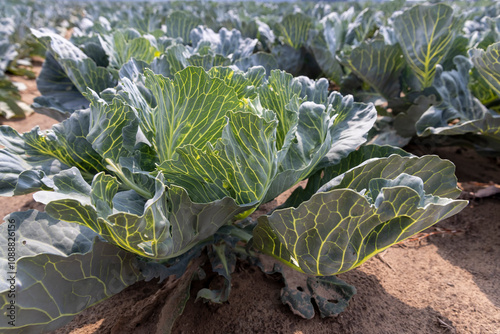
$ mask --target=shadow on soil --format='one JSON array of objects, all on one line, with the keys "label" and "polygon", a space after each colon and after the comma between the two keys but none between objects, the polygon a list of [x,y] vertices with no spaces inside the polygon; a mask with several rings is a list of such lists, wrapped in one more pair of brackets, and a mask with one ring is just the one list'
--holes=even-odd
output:
[{"label": "shadow on soil", "polygon": [[438,247],[438,254],[455,266],[462,268],[472,274],[475,283],[495,306],[500,307],[500,265],[500,196],[471,201],[469,206],[456,216],[438,224],[448,230],[462,231],[461,235],[440,237],[439,236],[431,237],[430,241]]},{"label": "shadow on soil", "polygon": [[[452,230],[463,232],[459,235],[450,237],[431,237],[430,241],[439,248],[439,254],[453,265],[464,269],[472,274],[477,285],[495,306],[500,307],[500,260],[500,196],[498,195],[489,198],[479,199],[470,198],[465,194],[465,199],[469,199],[470,203],[460,214],[436,225]],[[409,146],[408,150],[417,155],[428,154],[436,154],[445,159],[451,160],[456,166],[456,175],[459,182],[475,182],[500,184],[500,161],[496,158],[481,156],[472,149],[459,147],[439,147]]]},{"label": "shadow on soil", "polygon": [[[282,286],[281,282],[273,276],[267,276],[258,269],[240,262],[233,278],[233,286],[229,302],[222,305],[212,305],[194,301],[196,293],[203,286],[202,282],[194,282],[184,313],[177,321],[172,332],[176,334],[199,333],[213,334],[218,333],[304,333],[328,334],[335,333],[351,334],[356,333],[388,334],[423,333],[446,333],[439,321],[452,325],[452,322],[430,307],[421,309],[409,306],[387,293],[374,276],[355,270],[342,275],[342,279],[356,286],[358,292],[351,302],[347,310],[335,318],[322,319],[318,316],[311,320],[306,320],[294,315],[279,299],[279,293]],[[139,282],[104,302],[88,309],[79,315],[70,324],[52,333],[57,334],[73,332],[108,334],[133,334],[155,333],[156,312],[161,308],[161,297],[163,284]]]},{"label": "shadow on soil", "polygon": [[[409,306],[386,292],[375,276],[366,274],[358,270],[354,270],[342,275],[341,279],[355,286],[358,292],[349,305],[348,309],[335,318],[321,319],[318,315],[310,320],[306,320],[292,314],[289,308],[280,302],[279,293],[282,286],[281,282],[261,273],[259,269],[252,267],[242,269],[238,270],[233,277],[233,286],[229,303],[221,306],[211,306],[199,302],[195,304],[193,296],[188,302],[185,312],[177,322],[172,333],[316,333],[320,334],[333,333],[343,333],[347,334],[356,333],[390,334],[413,333],[440,333],[443,329],[440,325],[440,319],[449,325],[453,323],[438,312],[429,307],[422,309]],[[194,294],[201,286],[195,285],[191,293]]]}]

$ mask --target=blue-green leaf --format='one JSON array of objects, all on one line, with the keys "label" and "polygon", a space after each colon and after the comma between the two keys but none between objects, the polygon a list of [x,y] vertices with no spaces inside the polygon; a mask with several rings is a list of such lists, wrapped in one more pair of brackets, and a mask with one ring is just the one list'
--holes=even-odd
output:
[{"label": "blue-green leaf", "polygon": [[260,202],[267,191],[276,173],[277,167],[276,128],[277,124],[276,120],[268,121],[252,113],[236,112],[228,114],[228,123],[223,130],[221,140],[213,147],[209,142],[204,149],[198,149],[191,145],[176,149],[179,159],[168,161],[160,166],[167,179],[171,182],[184,187],[195,202],[210,202],[228,196],[235,199],[237,204],[256,204]]},{"label": "blue-green leaf", "polygon": [[489,47],[485,51],[481,49],[469,49],[469,55],[474,66],[478,71],[481,76],[496,93],[500,97],[500,42],[487,46]]},{"label": "blue-green leaf", "polygon": [[155,75],[150,71],[146,71],[146,85],[153,93],[157,101],[158,106],[154,111],[153,119],[156,126],[156,143],[160,162],[172,159],[176,148],[190,144],[199,149],[209,143],[215,143],[216,139],[221,133],[224,126],[224,116],[231,110],[237,107],[238,99],[234,90],[219,79],[210,77],[203,69],[190,67],[176,74],[174,80],[167,79],[160,75]]},{"label": "blue-green leaf", "polygon": [[[6,222],[0,226],[0,262],[2,269],[2,279],[0,285],[0,301],[3,310],[8,310],[9,305],[15,305],[15,320],[4,315],[0,321],[0,330],[4,333],[38,333],[54,330],[68,322],[79,312],[119,292],[128,286],[142,279],[135,256],[117,247],[98,239],[98,235],[87,228],[51,218],[45,213],[34,211],[14,213],[6,217]],[[15,248],[14,256],[8,256],[9,247]],[[15,327],[8,321],[14,321]],[[11,293],[14,285],[14,294]]]},{"label": "blue-green leaf", "polygon": [[401,47],[406,60],[418,80],[418,85],[415,89],[421,90],[432,85],[435,73],[436,65],[440,63],[444,58],[451,47],[455,34],[458,29],[458,20],[454,17],[452,8],[445,4],[436,4],[434,5],[418,5],[406,10],[401,14],[395,17],[393,22],[397,39]]},{"label": "blue-green leaf", "polygon": [[[466,201],[450,199],[461,192],[456,188],[456,179],[453,174],[453,165],[436,157],[406,158],[394,155],[388,158],[376,159],[337,177],[322,188],[307,201],[294,208],[276,210],[271,215],[259,217],[258,224],[254,231],[254,244],[256,248],[279,259],[297,270],[314,275],[335,275],[359,266],[372,256],[392,245],[406,239],[439,221],[459,212],[467,205]],[[449,165],[449,168],[436,168],[436,164]]]},{"label": "blue-green leaf", "polygon": [[[70,88],[74,97],[77,97],[76,90],[81,93],[86,92],[87,87],[99,93],[109,87],[114,87],[117,83],[113,72],[106,68],[97,66],[94,60],[90,58],[82,51],[69,41],[58,35],[46,29],[37,30],[33,29],[32,32],[35,37],[46,46],[48,50],[57,62],[59,66],[52,62],[44,68],[47,74],[42,75],[38,83],[41,93],[48,96],[43,100],[36,100],[42,107],[47,106],[51,108],[55,106],[63,114],[58,117],[63,117],[64,113],[71,114],[76,109],[72,109],[84,102],[80,97],[77,101],[71,102],[71,97],[60,94],[63,100],[59,101],[59,94],[53,94],[55,84],[58,92],[62,92],[66,89]],[[75,90],[70,82],[77,88]],[[67,76],[70,81],[65,78]],[[53,80],[57,77],[57,81]],[[58,108],[65,108],[64,110]],[[64,74],[60,71],[63,70]]]}]

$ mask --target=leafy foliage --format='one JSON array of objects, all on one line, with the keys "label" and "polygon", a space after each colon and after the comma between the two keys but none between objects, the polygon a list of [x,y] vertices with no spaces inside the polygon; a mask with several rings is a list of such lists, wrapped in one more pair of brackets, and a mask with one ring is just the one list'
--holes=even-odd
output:
[{"label": "leafy foliage", "polygon": [[368,43],[364,43],[353,50],[347,62],[349,66],[357,76],[363,79],[363,81],[369,84],[382,96],[388,100],[398,97],[401,90],[399,78],[405,64],[402,58],[402,53],[399,47],[385,44],[383,40],[379,39]]},{"label": "leafy foliage", "polygon": [[[70,321],[74,314],[119,292],[142,278],[137,266],[138,261],[132,254],[99,239],[98,234],[85,227],[57,220],[44,213],[31,210],[12,214],[5,218],[5,223],[0,226],[0,243],[7,246],[9,237],[8,229],[14,231],[16,242],[22,242],[23,247],[16,247],[16,272],[14,281],[2,280],[0,287],[1,304],[5,310],[10,304],[10,283],[17,282],[15,290],[16,313],[15,328],[7,323],[12,320],[4,316],[0,321],[0,326],[7,334],[21,331],[42,332],[56,329]],[[0,261],[3,273],[12,272],[12,264],[8,264],[7,247],[2,247]]]},{"label": "leafy foliage", "polygon": [[[498,35],[497,23],[485,7],[469,8],[463,4],[446,4],[406,6],[400,1],[394,5],[395,11],[389,10],[391,6],[338,8],[319,5],[312,7],[306,5],[292,13],[287,11],[287,6],[243,6],[239,9],[210,8],[202,12],[189,5],[156,6],[155,10],[137,9],[144,16],[144,22],[130,16],[129,9],[77,31],[72,43],[96,62],[98,71],[107,70],[114,79],[110,81],[100,80],[101,86],[88,85],[98,94],[114,86],[123,69],[140,60],[140,68],[149,67],[156,73],[173,79],[176,73],[189,66],[202,66],[206,71],[215,66],[235,66],[244,71],[258,65],[264,66],[267,78],[273,69],[279,68],[295,75],[305,74],[310,77],[325,76],[338,85],[343,93],[353,94],[358,101],[376,102],[383,118],[371,132],[372,142],[404,146],[412,137],[425,133],[417,123],[424,124],[420,119],[429,108],[435,107],[450,94],[441,89],[437,89],[436,74],[440,67],[446,72],[454,70],[453,58],[466,55],[469,48],[474,48],[469,53],[474,65],[468,88],[487,108],[498,112],[498,94],[491,77],[496,69],[480,70],[491,66],[478,59],[494,59],[493,47],[483,57],[480,50],[488,48]],[[88,107],[89,101],[80,94],[84,93],[59,59],[65,58],[58,55],[55,61],[49,61],[39,80],[43,96],[37,99],[34,109],[63,120],[77,109]],[[96,14],[91,11],[87,14],[97,22]],[[278,132],[279,144],[283,142],[282,133]],[[489,142],[493,137],[483,138],[478,139]],[[461,15],[460,9],[470,10]],[[470,142],[477,146],[478,141],[474,139]],[[124,47],[126,40],[131,46]],[[442,132],[439,136],[451,134]]]},{"label": "leafy foliage", "polygon": [[15,70],[16,61],[19,55],[17,50],[17,45],[11,42],[10,37],[15,33],[15,24],[13,18],[4,18],[0,20],[0,115],[1,115],[8,119],[14,117],[23,117],[26,115],[31,113],[32,111],[26,104],[20,101],[20,97],[18,87],[8,79],[6,72]]},{"label": "leafy foliage", "polygon": [[413,71],[419,82],[417,89],[421,89],[431,86],[434,76],[436,66],[445,57],[453,38],[458,25],[457,19],[453,17],[453,9],[447,5],[443,4],[437,4],[432,6],[416,6],[406,11],[402,14],[394,18],[394,28],[398,42],[401,45],[403,53],[410,67]]},{"label": "leafy foliage", "polygon": [[[347,271],[360,265],[372,256],[432,225],[435,221],[443,219],[460,211],[466,205],[466,201],[453,200],[459,193],[456,188],[456,180],[450,179],[447,171],[454,166],[436,157],[410,158],[393,155],[388,158],[374,159],[337,176],[318,189],[312,197],[295,208],[291,207],[277,210],[268,216],[261,216],[254,232],[254,243],[255,247],[277,258],[292,267],[309,274],[320,276],[333,275]],[[437,175],[434,170],[442,170]]]},{"label": "leafy foliage", "polygon": [[[491,144],[497,140],[497,117],[483,103],[498,91],[495,81],[496,45],[488,47],[495,38],[498,27],[473,21],[479,9],[459,18],[456,10],[445,4],[406,7],[400,2],[375,8],[327,4],[246,4],[236,8],[211,4],[201,9],[191,3],[168,3],[146,5],[130,4],[83,5],[64,26],[74,28],[70,41],[54,30],[32,24],[32,35],[48,50],[37,84],[42,95],[35,100],[34,109],[63,121],[49,130],[20,133],[7,126],[0,127],[0,195],[9,196],[34,193],[34,198],[47,206],[45,214],[34,211],[11,214],[1,228],[0,245],[5,253],[9,220],[14,221],[17,235],[26,244],[16,263],[19,274],[19,316],[24,331],[51,331],[65,323],[75,314],[141,279],[184,277],[174,300],[179,306],[169,319],[168,328],[182,309],[191,282],[203,261],[200,255],[205,248],[210,264],[223,283],[216,289],[202,289],[197,296],[218,303],[227,301],[237,258],[263,259],[259,252],[271,255],[273,270],[284,275],[282,301],[303,317],[313,317],[316,304],[322,316],[333,316],[343,311],[356,289],[332,276],[357,267],[377,253],[460,211],[467,202],[455,199],[459,193],[452,163],[433,156],[415,157],[395,147],[363,145],[377,118],[377,109],[388,118],[391,135],[470,134],[484,138]],[[248,217],[255,209],[308,178],[307,186],[297,188],[282,206],[254,220]],[[308,276],[300,275],[301,292],[294,275],[274,262],[274,258]],[[9,287],[3,279],[0,294],[5,305]],[[489,88],[479,101],[472,92],[482,91],[485,86]],[[463,26],[470,37],[456,37]],[[332,81],[339,86],[342,93],[331,91]],[[7,258],[3,252],[0,262],[6,267]],[[472,63],[476,68],[469,80]]]},{"label": "leafy foliage", "polygon": [[481,49],[471,49],[469,53],[471,60],[481,76],[499,96],[500,94],[500,56],[499,52],[500,48],[500,43],[496,43],[488,46],[487,50],[485,51]]}]

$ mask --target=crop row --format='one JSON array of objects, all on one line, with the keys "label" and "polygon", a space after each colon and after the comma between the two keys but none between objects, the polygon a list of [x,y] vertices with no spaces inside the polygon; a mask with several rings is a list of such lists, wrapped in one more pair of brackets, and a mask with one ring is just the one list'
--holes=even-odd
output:
[{"label": "crop row", "polygon": [[[460,193],[452,163],[435,156],[416,157],[395,146],[404,146],[416,135],[470,144],[486,153],[496,154],[500,148],[500,117],[496,112],[500,90],[500,42],[500,6],[492,4],[470,8],[442,4],[413,6],[397,1],[376,6],[316,4],[207,4],[195,3],[82,5],[65,14],[60,7],[49,28],[32,24],[28,38],[38,42],[28,55],[41,46],[47,52],[37,83],[41,95],[31,107],[62,122],[43,132],[38,127],[22,135],[8,126],[0,126],[0,195],[11,196],[34,193],[35,200],[46,205],[45,212],[31,211],[12,213],[0,227],[0,265],[6,272],[16,272],[14,286],[7,280],[0,280],[1,308],[6,309],[15,304],[13,317],[0,318],[0,328],[5,332],[42,332],[59,328],[80,311],[107,298],[137,281],[174,275],[191,281],[200,254],[204,254],[225,282],[220,290],[202,289],[197,296],[218,303],[227,301],[237,258],[262,265],[261,261],[267,254],[277,262],[274,269],[288,279],[284,265],[307,275],[307,292],[286,285],[282,300],[306,319],[314,316],[313,298],[322,316],[338,315],[346,306],[356,290],[333,275],[351,270],[387,248],[462,210],[468,202],[456,199]],[[305,187],[297,187],[283,205],[266,214],[252,215],[255,210],[306,179]],[[343,299],[333,304],[321,295],[325,290],[336,291]],[[25,5],[3,4],[3,13],[36,6],[28,1]],[[3,69],[24,68],[15,56]]]}]

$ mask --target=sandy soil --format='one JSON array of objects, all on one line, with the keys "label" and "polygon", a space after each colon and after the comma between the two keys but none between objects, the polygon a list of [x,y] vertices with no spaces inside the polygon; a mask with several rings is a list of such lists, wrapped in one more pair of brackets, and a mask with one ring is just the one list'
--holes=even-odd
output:
[{"label": "sandy soil", "polygon": [[[409,147],[415,154],[432,153],[451,160],[457,164],[457,175],[465,190],[461,196],[471,200],[470,205],[458,215],[440,223],[414,239],[395,246],[370,260],[361,267],[339,277],[357,288],[357,293],[346,311],[335,318],[304,320],[294,315],[279,301],[279,293],[283,283],[274,275],[267,275],[245,262],[238,263],[233,279],[231,296],[228,303],[216,305],[194,301],[197,291],[210,283],[211,275],[204,281],[195,281],[191,288],[191,297],[183,314],[174,325],[173,333],[290,333],[295,334],[318,333],[385,333],[449,333],[500,334],[500,195],[483,198],[473,198],[478,186],[476,182],[500,184],[500,167],[496,160],[478,156],[474,151],[457,148],[431,148]],[[155,333],[166,297],[175,283],[171,280],[158,284],[154,282],[140,282],[102,303],[88,309],[55,333],[99,333]],[[28,196],[0,199],[0,212],[2,216],[16,210],[31,208],[43,209]],[[24,120],[1,122],[25,132],[37,124],[47,129],[54,121],[36,113]],[[29,104],[36,93],[34,81],[24,80],[30,88],[22,95]]]}]

